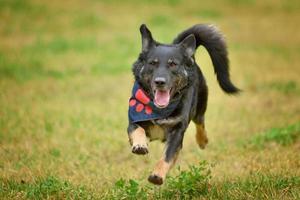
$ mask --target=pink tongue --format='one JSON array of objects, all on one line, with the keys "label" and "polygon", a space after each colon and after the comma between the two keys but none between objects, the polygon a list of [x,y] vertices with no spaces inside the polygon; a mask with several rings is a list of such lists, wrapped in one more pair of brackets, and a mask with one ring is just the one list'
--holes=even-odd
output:
[{"label": "pink tongue", "polygon": [[154,100],[155,104],[159,106],[160,107],[166,107],[169,103],[170,97],[169,90],[165,91],[160,90],[156,90]]}]

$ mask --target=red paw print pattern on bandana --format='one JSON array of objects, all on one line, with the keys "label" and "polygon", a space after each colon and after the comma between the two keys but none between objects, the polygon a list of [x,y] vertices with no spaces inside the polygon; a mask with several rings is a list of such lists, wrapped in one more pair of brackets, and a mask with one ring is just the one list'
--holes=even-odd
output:
[{"label": "red paw print pattern on bandana", "polygon": [[138,89],[135,94],[135,98],[142,103],[146,105],[150,102],[150,100],[141,89]]},{"label": "red paw print pattern on bandana", "polygon": [[136,100],[135,99],[131,99],[129,103],[130,107],[132,107],[136,104]]},{"label": "red paw print pattern on bandana", "polygon": [[[146,104],[149,104],[150,100],[150,98],[142,91],[144,90],[138,89],[134,95],[136,99],[131,99],[129,102],[129,105],[132,107],[136,105],[136,109],[135,107],[136,112],[143,112],[141,111],[145,110],[145,113],[149,115],[152,114],[152,108]],[[138,101],[142,103],[139,103],[135,100],[137,99]]]}]

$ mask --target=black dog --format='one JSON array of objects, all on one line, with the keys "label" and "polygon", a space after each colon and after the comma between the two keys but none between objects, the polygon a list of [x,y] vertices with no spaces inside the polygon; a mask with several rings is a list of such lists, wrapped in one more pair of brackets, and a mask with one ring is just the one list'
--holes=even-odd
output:
[{"label": "black dog", "polygon": [[[151,33],[145,25],[141,25],[140,30],[142,37],[142,51],[133,66],[133,73],[136,81],[133,96],[130,100],[129,123],[128,130],[129,140],[132,146],[132,152],[138,154],[144,154],[148,153],[147,140],[147,136],[150,140],[159,139],[166,142],[165,152],[148,179],[151,182],[158,185],[162,184],[168,171],[175,162],[182,145],[184,134],[191,120],[196,124],[196,140],[201,149],[204,149],[208,141],[205,130],[204,121],[204,115],[206,110],[207,104],[208,91],[204,77],[199,67],[195,62],[194,53],[198,46],[203,45],[206,49],[211,57],[219,85],[225,92],[231,94],[238,93],[240,90],[231,83],[229,73],[229,64],[226,46],[224,39],[218,30],[213,25],[198,24],[184,31],[177,36],[172,44],[161,44],[153,39]],[[135,119],[135,111],[139,116]],[[146,118],[142,117],[147,114]]]}]

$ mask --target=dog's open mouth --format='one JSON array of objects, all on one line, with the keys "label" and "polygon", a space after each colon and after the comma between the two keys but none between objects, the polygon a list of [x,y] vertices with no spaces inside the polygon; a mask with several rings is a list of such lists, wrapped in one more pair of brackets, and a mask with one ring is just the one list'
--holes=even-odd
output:
[{"label": "dog's open mouth", "polygon": [[168,106],[170,101],[170,89],[164,90],[162,90],[158,89],[154,91],[154,103],[157,107],[161,108],[164,108]]}]

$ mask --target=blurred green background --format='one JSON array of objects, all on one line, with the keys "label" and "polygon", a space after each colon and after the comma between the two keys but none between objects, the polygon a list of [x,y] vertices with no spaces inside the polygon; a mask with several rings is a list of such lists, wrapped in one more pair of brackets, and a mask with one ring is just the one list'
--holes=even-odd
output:
[{"label": "blurred green background", "polygon": [[[181,31],[197,23],[214,23],[224,33],[228,44],[231,67],[231,76],[234,83],[245,91],[239,96],[226,96],[217,85],[210,59],[204,48],[198,48],[196,58],[207,80],[210,92],[206,120],[209,142],[205,151],[201,151],[194,140],[194,128],[192,124],[186,133],[183,150],[177,164],[184,170],[189,165],[197,164],[201,160],[205,160],[212,165],[212,187],[218,183],[220,190],[218,194],[227,196],[231,199],[247,198],[293,199],[299,197],[300,179],[300,144],[299,140],[300,126],[300,69],[299,64],[300,42],[300,1],[268,0],[264,1],[250,0],[183,1],[179,0],[146,1],[130,0],[47,1],[31,0],[0,0],[0,197],[16,199],[23,198],[64,198],[72,194],[80,193],[82,186],[92,198],[104,198],[107,194],[115,181],[121,178],[138,180],[141,184],[148,185],[146,178],[163,151],[163,145],[158,142],[150,143],[150,155],[142,157],[131,154],[126,132],[127,122],[127,104],[133,82],[131,66],[139,54],[141,47],[139,24],[146,23],[152,32],[155,39],[168,44]],[[264,186],[256,181],[258,174],[268,177],[285,177],[283,186],[281,180],[275,180],[275,186]],[[226,189],[226,184],[250,179],[257,187],[250,191],[238,184],[230,189]],[[46,184],[47,191],[41,189],[40,184]],[[209,194],[205,198],[214,198]],[[169,175],[175,174],[175,169]]]}]

